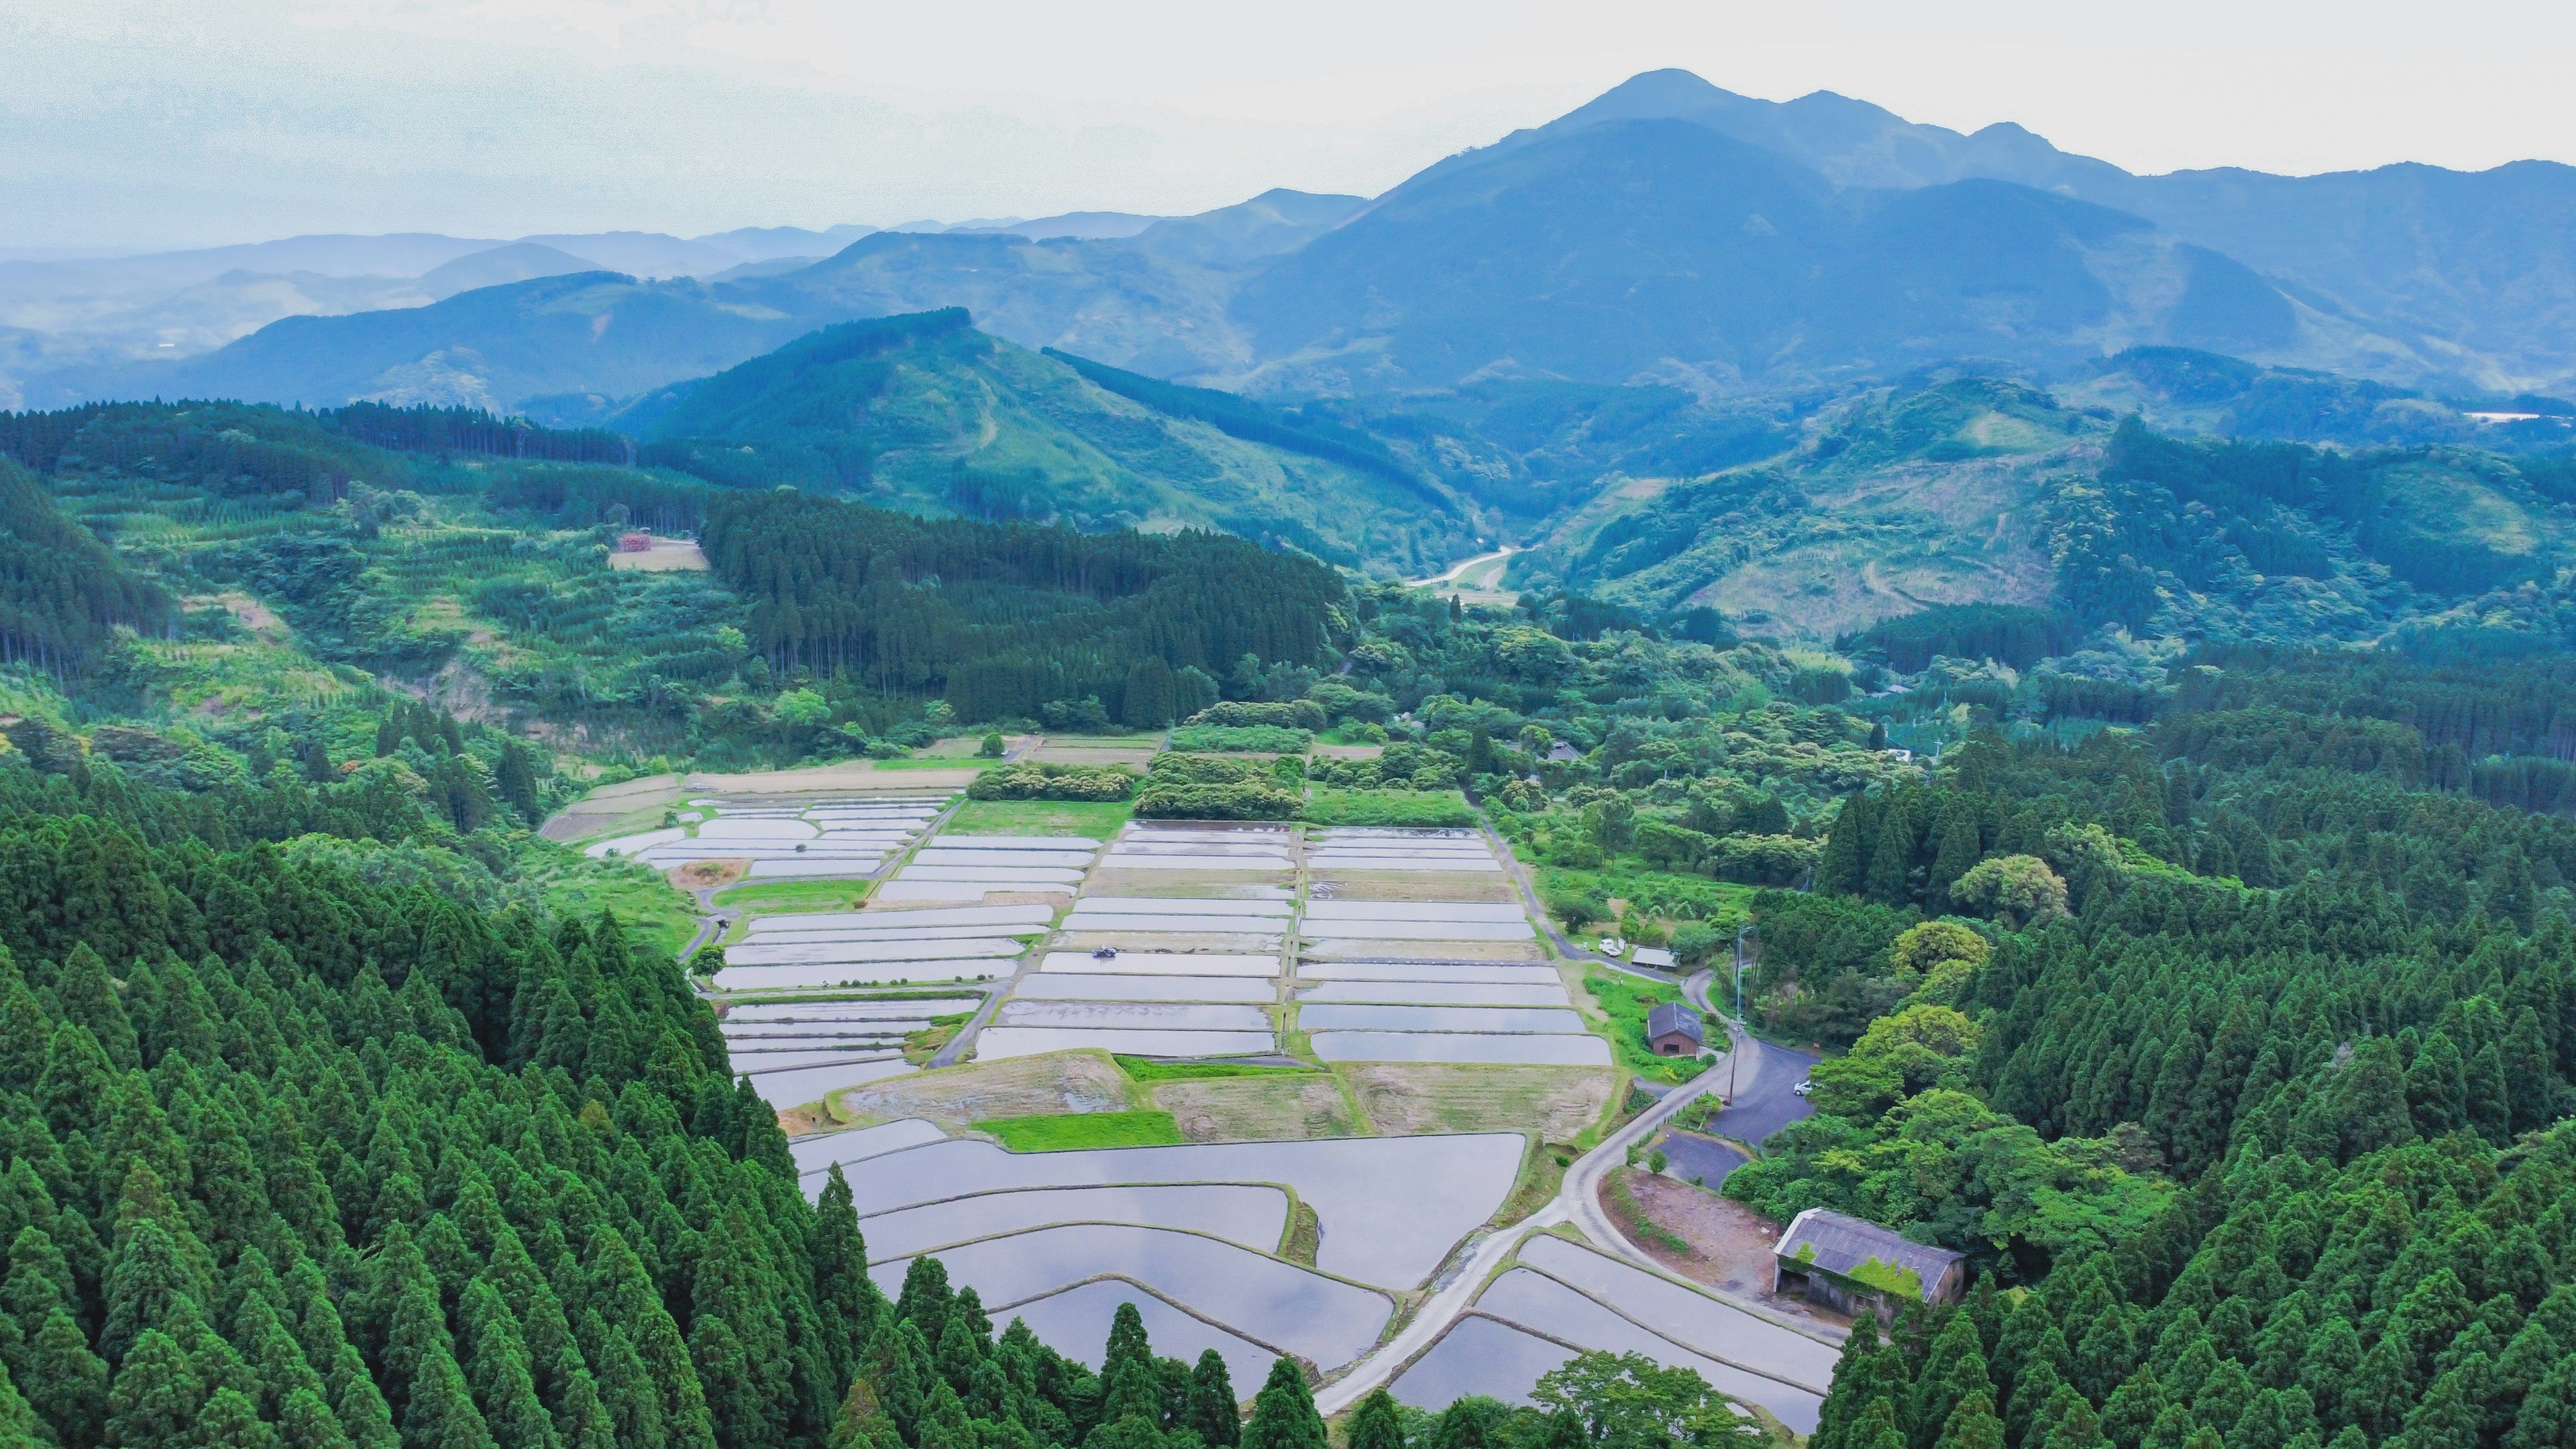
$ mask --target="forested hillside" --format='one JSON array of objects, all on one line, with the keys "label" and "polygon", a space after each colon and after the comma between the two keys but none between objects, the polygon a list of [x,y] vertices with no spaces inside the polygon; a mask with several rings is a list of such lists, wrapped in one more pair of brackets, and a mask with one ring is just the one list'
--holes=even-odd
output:
[{"label": "forested hillside", "polygon": [[2371,642],[2400,632],[2414,649],[2558,647],[2559,580],[2576,528],[2561,451],[2510,455],[2456,444],[2352,449],[2167,435],[2097,404],[2072,407],[2047,391],[2007,379],[1969,375],[1861,392],[1822,411],[1796,447],[1767,460],[1679,478],[1614,478],[1587,503],[1560,515],[1542,546],[1513,562],[1513,580],[1571,585],[1664,616],[1708,606],[1759,630],[1823,640],[1862,633],[1878,621],[1966,605],[2064,606],[2085,629],[2114,624],[2131,636],[2280,643]]},{"label": "forested hillside", "polygon": [[0,1310],[0,1435],[13,1445],[248,1445],[319,1449],[643,1449],[1079,1443],[1094,1424],[1142,1412],[1156,1441],[1172,1369],[1179,1426],[1233,1444],[1236,1397],[1212,1352],[1197,1368],[1153,1360],[1137,1328],[1095,1377],[1014,1325],[998,1342],[971,1289],[953,1295],[928,1259],[892,1303],[871,1283],[840,1170],[809,1206],[771,1108],[728,1077],[715,1022],[666,952],[636,948],[612,919],[548,921],[516,909],[487,914],[425,885],[377,885],[335,862],[292,859],[272,842],[303,829],[379,850],[441,829],[369,787],[282,785],[189,797],[123,780],[112,766],[49,777],[0,758],[0,999],[5,1303]]},{"label": "forested hillside", "polygon": [[830,327],[727,372],[652,393],[611,420],[647,440],[642,458],[731,486],[791,485],[850,494],[887,507],[992,520],[1061,521],[1084,529],[1209,527],[1302,549],[1342,565],[1403,573],[1428,572],[1476,535],[1474,523],[1445,491],[1366,436],[1323,423],[1304,428],[1260,423],[1264,408],[1214,392],[1117,383],[1118,373],[1024,350],[974,330],[963,308]]},{"label": "forested hillside", "polygon": [[1992,1284],[1956,1314],[1903,1327],[1887,1349],[1846,1359],[1817,1444],[2184,1445],[2548,1445],[2576,1430],[2576,1135],[2576,938],[2569,935],[2574,836],[2558,800],[2567,689],[2557,664],[2471,674],[2394,662],[2239,652],[2183,661],[2147,729],[1970,740],[1928,777],[1848,798],[1832,818],[1808,894],[1756,900],[1764,949],[1752,988],[1775,1029],[1851,1046],[1814,1070],[1818,1116],[1783,1131],[1725,1190],[1776,1216],[1829,1205],[1968,1251]]}]

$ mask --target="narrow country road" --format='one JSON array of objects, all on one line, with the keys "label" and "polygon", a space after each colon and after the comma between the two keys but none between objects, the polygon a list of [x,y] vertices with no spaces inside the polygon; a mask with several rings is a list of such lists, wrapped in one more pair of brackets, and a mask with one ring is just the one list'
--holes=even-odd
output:
[{"label": "narrow country road", "polygon": [[1435,587],[1453,582],[1467,571],[1486,563],[1507,558],[1522,550],[1518,546],[1504,545],[1494,551],[1463,560],[1437,575],[1422,579],[1407,581],[1409,587]]},{"label": "narrow country road", "polygon": [[[1328,1417],[1350,1408],[1440,1337],[1470,1306],[1477,1292],[1531,1235],[1570,1222],[1596,1247],[1643,1270],[1670,1277],[1664,1268],[1625,1237],[1599,1205],[1600,1185],[1611,1170],[1625,1164],[1629,1147],[1650,1139],[1665,1123],[1704,1096],[1733,1089],[1733,1100],[1714,1118],[1710,1131],[1752,1143],[1811,1110],[1792,1090],[1815,1057],[1761,1042],[1710,1005],[1706,987],[1714,972],[1703,971],[1684,984],[1685,993],[1709,1020],[1726,1025],[1731,1039],[1729,1060],[1672,1090],[1568,1167],[1559,1191],[1545,1208],[1484,1238],[1451,1270],[1403,1329],[1315,1394],[1317,1408]],[[1565,956],[1656,980],[1666,979],[1574,946],[1549,919],[1527,871],[1477,803],[1471,801],[1489,841],[1518,888],[1535,922]],[[1693,1284],[1718,1300],[1779,1327],[1813,1338],[1841,1341],[1816,1324],[1787,1319],[1750,1300]]]}]

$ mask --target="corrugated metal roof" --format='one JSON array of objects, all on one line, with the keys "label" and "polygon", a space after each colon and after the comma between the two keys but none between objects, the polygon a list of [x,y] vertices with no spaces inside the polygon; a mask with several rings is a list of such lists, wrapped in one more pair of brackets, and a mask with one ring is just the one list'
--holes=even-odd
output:
[{"label": "corrugated metal roof", "polygon": [[1858,1279],[1856,1271],[1872,1260],[1916,1273],[1927,1296],[1950,1266],[1963,1258],[1965,1254],[1917,1243],[1885,1227],[1825,1209],[1808,1209],[1794,1219],[1775,1247],[1775,1255],[1784,1260],[1808,1264],[1841,1277]]},{"label": "corrugated metal roof", "polygon": [[1650,1009],[1646,1033],[1649,1040],[1673,1031],[1681,1031],[1695,1040],[1704,1040],[1702,1021],[1698,1013],[1687,1006],[1677,1003],[1658,1004]]}]

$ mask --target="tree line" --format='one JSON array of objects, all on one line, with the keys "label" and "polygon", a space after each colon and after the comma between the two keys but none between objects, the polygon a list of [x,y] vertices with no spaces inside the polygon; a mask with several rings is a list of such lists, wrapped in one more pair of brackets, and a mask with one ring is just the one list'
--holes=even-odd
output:
[{"label": "tree line", "polygon": [[1133,682],[1141,700],[1137,722],[1161,722],[1214,700],[1166,681],[1177,675],[1221,676],[1245,656],[1303,664],[1320,657],[1328,608],[1345,593],[1339,578],[1319,563],[1216,534],[1087,534],[1050,526],[933,520],[796,494],[724,494],[707,499],[705,546],[716,574],[750,600],[752,645],[781,669],[845,670],[874,689],[945,697],[964,721],[1038,715],[1045,702],[1093,697],[1122,706]]}]

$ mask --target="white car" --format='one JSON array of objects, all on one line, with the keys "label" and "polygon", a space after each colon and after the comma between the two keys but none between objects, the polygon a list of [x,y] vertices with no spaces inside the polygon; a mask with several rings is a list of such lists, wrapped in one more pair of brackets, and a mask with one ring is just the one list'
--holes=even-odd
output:
[{"label": "white car", "polygon": [[1813,1087],[1812,1079],[1802,1079],[1792,1088],[1794,1095],[1803,1098],[1809,1096]]}]

